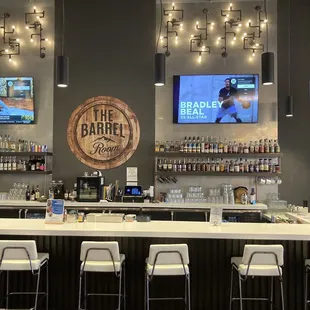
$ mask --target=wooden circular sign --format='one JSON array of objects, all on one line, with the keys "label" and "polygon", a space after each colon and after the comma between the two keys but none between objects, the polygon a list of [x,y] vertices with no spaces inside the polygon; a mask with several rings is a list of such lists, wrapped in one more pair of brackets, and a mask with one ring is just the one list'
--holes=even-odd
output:
[{"label": "wooden circular sign", "polygon": [[138,146],[140,137],[140,130],[139,123],[136,116],[127,104],[116,98],[103,96],[90,98],[74,110],[69,120],[67,131],[67,138],[70,149],[81,162],[90,167],[103,170],[120,166],[132,156]]}]

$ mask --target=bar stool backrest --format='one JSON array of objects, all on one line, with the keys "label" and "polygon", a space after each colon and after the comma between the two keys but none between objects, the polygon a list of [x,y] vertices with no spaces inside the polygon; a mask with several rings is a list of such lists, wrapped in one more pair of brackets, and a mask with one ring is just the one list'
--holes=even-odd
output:
[{"label": "bar stool backrest", "polygon": [[34,260],[38,259],[38,255],[37,251],[36,242],[33,240],[1,240],[0,243],[0,259],[7,260]]},{"label": "bar stool backrest", "polygon": [[185,264],[183,265],[189,264],[189,257],[188,248],[187,244],[157,244],[155,245],[150,245],[149,255],[148,262],[149,264],[154,265],[156,258],[156,265],[164,265]]},{"label": "bar stool backrest", "polygon": [[110,242],[102,242],[84,241],[83,243],[82,241],[80,259],[82,261],[88,260],[86,261],[99,261],[120,262],[120,258],[119,247],[118,242],[114,241]]},{"label": "bar stool backrest", "polygon": [[242,259],[242,263],[246,265],[275,265],[282,266],[284,263],[284,249],[282,245],[245,245]]}]

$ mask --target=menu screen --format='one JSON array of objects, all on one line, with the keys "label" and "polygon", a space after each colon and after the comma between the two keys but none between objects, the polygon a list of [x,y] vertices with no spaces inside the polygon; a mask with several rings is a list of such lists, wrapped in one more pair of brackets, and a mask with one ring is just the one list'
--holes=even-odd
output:
[{"label": "menu screen", "polygon": [[0,77],[0,124],[34,124],[34,99],[33,92],[34,94],[33,78],[31,77]]}]

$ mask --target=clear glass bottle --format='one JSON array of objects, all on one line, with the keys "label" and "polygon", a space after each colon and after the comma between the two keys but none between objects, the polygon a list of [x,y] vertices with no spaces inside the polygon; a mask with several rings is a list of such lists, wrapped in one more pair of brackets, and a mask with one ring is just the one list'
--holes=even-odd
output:
[{"label": "clear glass bottle", "polygon": [[220,172],[225,172],[225,164],[223,158],[221,158],[220,163]]},{"label": "clear glass bottle", "polygon": [[228,153],[228,146],[226,138],[224,140],[223,149],[223,153],[226,153],[224,154]]},{"label": "clear glass bottle", "polygon": [[211,171],[211,167],[210,160],[208,157],[206,165],[206,171],[209,172]]},{"label": "clear glass bottle", "polygon": [[218,158],[216,161],[216,166],[215,169],[216,167],[215,171],[217,172],[220,172],[220,162]]},{"label": "clear glass bottle", "polygon": [[186,154],[188,151],[188,146],[187,137],[185,137],[183,146],[183,150]]},{"label": "clear glass bottle", "polygon": [[160,150],[160,145],[159,141],[156,141],[155,146],[155,152],[159,152]]},{"label": "clear glass bottle", "polygon": [[0,159],[0,171],[3,171],[4,169],[3,156],[1,156]]},{"label": "clear glass bottle", "polygon": [[264,153],[264,145],[262,140],[260,140],[259,143],[259,153]]},{"label": "clear glass bottle", "polygon": [[273,140],[271,140],[273,139],[269,140],[269,145],[270,153],[275,153],[275,150]]},{"label": "clear glass bottle", "polygon": [[192,153],[196,153],[197,150],[196,145],[196,141],[195,137],[193,137],[192,146]]},{"label": "clear glass bottle", "polygon": [[257,140],[256,139],[254,146],[254,153],[259,153],[259,144]]},{"label": "clear glass bottle", "polygon": [[243,160],[244,159],[240,158],[239,163],[239,172],[242,172],[243,174],[244,170],[244,165]]},{"label": "clear glass bottle", "polygon": [[250,141],[249,148],[249,153],[254,153],[255,151],[254,145],[252,141]]},{"label": "clear glass bottle", "polygon": [[234,172],[238,173],[239,171],[240,173],[240,167],[237,159],[234,164]]},{"label": "clear glass bottle", "polygon": [[164,141],[161,141],[160,146],[160,152],[165,152],[165,146],[163,142]]},{"label": "clear glass bottle", "polygon": [[14,171],[18,170],[17,169],[16,156],[15,158],[15,155],[12,159],[12,170]]},{"label": "clear glass bottle", "polygon": [[10,171],[12,170],[12,160],[11,156],[8,156],[7,165],[7,170]]},{"label": "clear glass bottle", "polygon": [[211,162],[211,166],[210,164],[211,168],[211,172],[215,172],[216,170],[216,165],[214,160],[212,157]]},{"label": "clear glass bottle", "polygon": [[3,138],[1,133],[0,138],[0,152],[4,151],[3,150]]},{"label": "clear glass bottle", "polygon": [[191,137],[189,137],[188,140],[187,147],[187,151],[188,153],[192,153],[192,144]]},{"label": "clear glass bottle", "polygon": [[197,137],[196,150],[197,153],[201,153],[201,144],[200,139],[201,138]]},{"label": "clear glass bottle", "polygon": [[181,170],[179,171],[186,172],[187,170],[187,166],[186,161],[184,158],[182,165],[181,166]]},{"label": "clear glass bottle", "polygon": [[280,153],[280,146],[277,140],[274,140],[274,143],[275,153]]},{"label": "clear glass bottle", "polygon": [[218,149],[218,153],[222,154],[224,151],[224,145],[220,137],[219,142]]},{"label": "clear glass bottle", "polygon": [[170,145],[168,139],[165,144],[165,152],[169,152],[170,150]]},{"label": "clear glass bottle", "polygon": [[163,170],[163,166],[162,161],[163,160],[159,159],[157,161],[157,171],[162,171]]},{"label": "clear glass bottle", "polygon": [[168,169],[168,164],[166,159],[164,159],[163,166],[163,171],[167,171]]},{"label": "clear glass bottle", "polygon": [[201,146],[200,147],[201,153],[205,153],[205,138],[206,137],[202,136],[201,141]]},{"label": "clear glass bottle", "polygon": [[4,152],[8,152],[8,142],[7,135],[5,135],[3,141],[3,150]]},{"label": "clear glass bottle", "polygon": [[188,159],[187,163],[186,166],[187,164],[186,170],[187,172],[191,172],[192,170],[192,166],[191,159]]}]

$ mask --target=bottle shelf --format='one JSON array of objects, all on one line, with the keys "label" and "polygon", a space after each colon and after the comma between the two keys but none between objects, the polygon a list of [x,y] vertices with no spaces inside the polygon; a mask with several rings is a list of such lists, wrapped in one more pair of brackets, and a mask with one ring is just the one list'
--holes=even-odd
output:
[{"label": "bottle shelf", "polygon": [[27,171],[11,170],[2,170],[1,169],[0,174],[52,174],[52,171],[51,170],[45,171]]},{"label": "bottle shelf", "polygon": [[194,153],[174,152],[155,152],[155,156],[158,157],[181,157],[179,158],[187,157],[191,157],[195,158],[199,157],[210,158],[279,158],[283,156],[283,153]]},{"label": "bottle shelf", "polygon": [[21,156],[51,156],[54,154],[51,152],[0,152],[0,156],[16,156],[14,157]]},{"label": "bottle shelf", "polygon": [[156,171],[155,174],[157,176],[178,176],[182,175],[187,176],[228,176],[233,177],[233,176],[254,177],[272,177],[279,176],[282,174],[280,173],[258,172],[249,173],[243,172],[196,172],[178,172],[160,171]]}]

